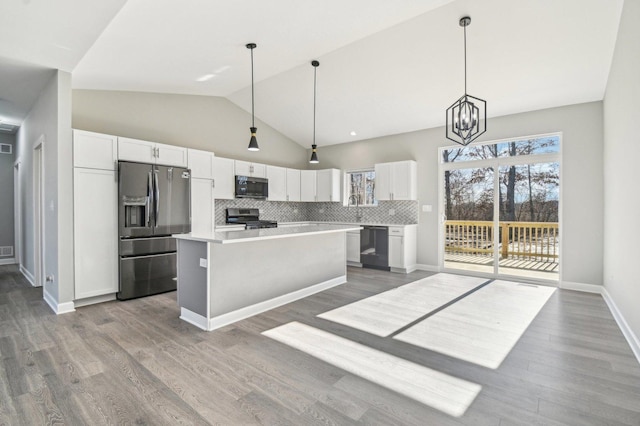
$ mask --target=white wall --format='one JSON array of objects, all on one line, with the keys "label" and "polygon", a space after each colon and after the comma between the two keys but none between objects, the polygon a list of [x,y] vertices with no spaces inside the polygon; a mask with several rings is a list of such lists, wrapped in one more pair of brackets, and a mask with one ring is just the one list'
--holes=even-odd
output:
[{"label": "white wall", "polygon": [[[483,141],[563,131],[562,189],[563,193],[562,217],[563,235],[562,281],[602,285],[603,221],[603,172],[602,157],[603,147],[602,102],[594,102],[493,118],[488,121],[488,132],[478,140]],[[433,213],[421,213],[418,235],[418,263],[433,266],[438,265],[438,147],[453,144],[444,137],[444,127],[321,148],[318,153],[321,162],[316,168],[335,167],[345,169],[371,167],[374,163],[412,159],[418,161],[418,198],[421,205],[428,204],[433,206]]]},{"label": "white wall", "polygon": [[53,282],[44,282],[44,291],[57,304],[71,301],[73,297],[73,240],[71,142],[71,77],[69,73],[56,71],[27,116],[17,134],[17,158],[21,165],[21,190],[23,238],[22,251],[23,267],[31,274],[35,274],[34,253],[34,206],[33,202],[34,186],[33,177],[34,149],[39,140],[44,140],[44,248],[45,254],[43,275],[53,276]]},{"label": "white wall", "polygon": [[304,168],[306,161],[306,149],[262,122],[256,120],[258,142],[261,149],[258,153],[247,150],[250,137],[251,115],[224,98],[218,97],[151,93],[86,90],[73,90],[73,128],[170,144],[180,146],[212,151],[218,156],[290,167]]},{"label": "white wall", "polygon": [[640,247],[638,243],[636,222],[640,216],[640,200],[638,188],[638,160],[640,156],[640,132],[638,132],[638,107],[640,100],[640,11],[640,0],[625,0],[619,29],[617,42],[604,101],[604,134],[605,138],[604,161],[605,204],[604,219],[604,285],[636,337],[640,337],[640,284],[636,262],[640,257]]},{"label": "white wall", "polygon": [[[11,134],[0,134],[0,143],[5,144],[10,144],[13,150],[12,154],[0,154],[0,246],[14,246],[14,172],[15,150],[15,135]],[[15,256],[0,256],[0,262],[5,261],[12,260]]]}]

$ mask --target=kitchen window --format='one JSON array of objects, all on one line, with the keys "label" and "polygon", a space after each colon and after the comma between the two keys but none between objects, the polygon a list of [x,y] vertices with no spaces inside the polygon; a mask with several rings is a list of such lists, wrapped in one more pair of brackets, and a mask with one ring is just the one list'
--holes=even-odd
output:
[{"label": "kitchen window", "polygon": [[377,206],[377,201],[375,198],[375,171],[372,169],[349,171],[345,173],[346,191],[346,206]]}]

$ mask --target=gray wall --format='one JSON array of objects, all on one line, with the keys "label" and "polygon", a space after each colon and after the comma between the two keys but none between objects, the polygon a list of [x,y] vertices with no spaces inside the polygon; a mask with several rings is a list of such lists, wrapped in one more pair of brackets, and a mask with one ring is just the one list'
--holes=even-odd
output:
[{"label": "gray wall", "polygon": [[44,275],[53,276],[53,281],[44,283],[44,290],[57,303],[72,302],[74,289],[73,276],[73,230],[72,183],[71,110],[71,74],[60,71],[56,71],[27,116],[17,134],[17,159],[20,163],[22,216],[21,220],[23,229],[22,248],[22,266],[31,275],[35,273],[34,254],[34,215],[33,202],[34,186],[33,177],[34,149],[39,140],[44,140],[44,271]]},{"label": "gray wall", "polygon": [[640,283],[637,278],[638,270],[635,263],[640,256],[640,246],[637,241],[635,224],[640,210],[640,199],[638,195],[638,158],[640,158],[640,134],[638,130],[637,106],[640,99],[640,28],[637,23],[640,19],[640,0],[625,0],[604,103],[604,135],[605,139],[604,160],[605,207],[604,216],[604,285],[636,337],[640,339],[640,310],[637,305],[640,300]]},{"label": "gray wall", "polygon": [[251,116],[225,98],[204,96],[112,91],[73,90],[73,128],[170,144],[215,152],[217,156],[296,168],[305,168],[307,163],[306,149],[260,121],[256,120],[258,142],[261,149],[258,153],[247,151],[250,134]]},{"label": "gray wall", "polygon": [[[15,150],[15,135],[11,134],[0,134],[0,143],[12,145],[13,154],[0,154],[0,246],[14,246],[14,172]],[[0,261],[13,259],[15,256],[0,256]]]},{"label": "gray wall", "polygon": [[[603,221],[603,170],[602,157],[603,147],[602,102],[589,103],[536,111],[495,118],[488,120],[488,131],[478,141],[485,141],[556,132],[563,132],[562,147],[563,152],[562,169],[562,281],[602,285]],[[418,197],[420,205],[433,205],[433,213],[419,213],[418,248],[418,264],[438,266],[438,147],[452,145],[444,138],[444,127],[326,147],[319,148],[320,168],[334,167],[342,169],[353,169],[371,167],[374,163],[412,159],[418,161]]]}]

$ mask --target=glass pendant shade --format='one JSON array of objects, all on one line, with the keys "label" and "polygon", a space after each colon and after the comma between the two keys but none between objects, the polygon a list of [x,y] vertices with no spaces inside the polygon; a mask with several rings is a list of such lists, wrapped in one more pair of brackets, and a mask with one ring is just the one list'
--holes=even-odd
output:
[{"label": "glass pendant shade", "polygon": [[256,127],[252,127],[250,128],[251,134],[251,136],[248,148],[249,151],[259,151],[259,148],[256,137],[257,128]]}]

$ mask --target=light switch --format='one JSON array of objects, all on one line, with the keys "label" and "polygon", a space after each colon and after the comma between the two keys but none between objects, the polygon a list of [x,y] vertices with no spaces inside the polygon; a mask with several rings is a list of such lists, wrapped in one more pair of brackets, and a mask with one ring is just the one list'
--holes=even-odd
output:
[{"label": "light switch", "polygon": [[201,258],[199,260],[200,267],[207,268],[207,259]]},{"label": "light switch", "polygon": [[432,205],[423,205],[422,208],[422,212],[432,212]]}]

